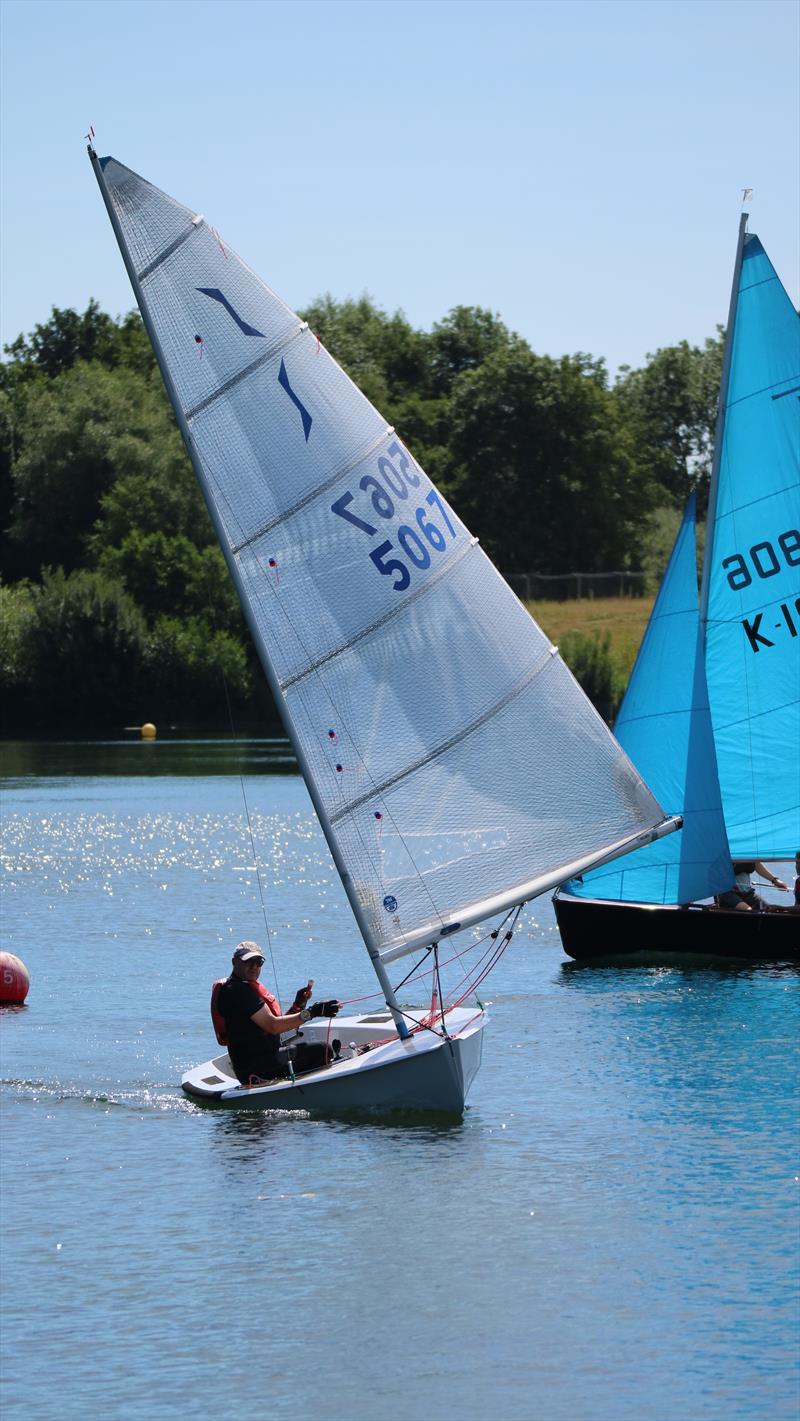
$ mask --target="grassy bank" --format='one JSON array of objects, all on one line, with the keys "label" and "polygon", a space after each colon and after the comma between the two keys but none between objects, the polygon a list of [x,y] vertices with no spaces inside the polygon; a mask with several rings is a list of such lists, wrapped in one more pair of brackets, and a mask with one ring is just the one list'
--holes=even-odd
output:
[{"label": "grassy bank", "polygon": [[578,631],[590,637],[609,635],[611,656],[623,686],[626,684],[653,605],[653,598],[595,598],[564,601],[533,601],[526,604],[533,617],[557,646],[567,632]]}]

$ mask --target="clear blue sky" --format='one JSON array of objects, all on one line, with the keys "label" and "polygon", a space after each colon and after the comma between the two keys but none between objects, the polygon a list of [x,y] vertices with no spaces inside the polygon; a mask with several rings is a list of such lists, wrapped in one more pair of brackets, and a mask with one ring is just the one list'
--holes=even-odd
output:
[{"label": "clear blue sky", "polygon": [[297,308],[327,290],[339,299],[366,291],[386,310],[402,309],[413,324],[426,329],[456,304],[478,304],[496,311],[540,353],[591,352],[615,368],[684,337],[699,343],[725,320],[742,187],[753,187],[752,221],[796,304],[800,261],[799,13],[793,0],[409,0],[2,0],[2,341],[46,319],[53,305],[83,308],[93,295],[113,315],[134,303],[87,158],[82,137],[93,123],[97,145],[204,215],[278,293]]}]

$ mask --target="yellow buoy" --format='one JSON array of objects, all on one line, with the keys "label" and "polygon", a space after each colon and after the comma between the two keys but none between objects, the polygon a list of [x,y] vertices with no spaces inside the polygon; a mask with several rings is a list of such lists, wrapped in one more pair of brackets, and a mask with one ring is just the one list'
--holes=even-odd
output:
[{"label": "yellow buoy", "polygon": [[143,724],[140,728],[140,734],[142,739],[151,740],[155,740],[157,733],[156,726],[150,722]]}]

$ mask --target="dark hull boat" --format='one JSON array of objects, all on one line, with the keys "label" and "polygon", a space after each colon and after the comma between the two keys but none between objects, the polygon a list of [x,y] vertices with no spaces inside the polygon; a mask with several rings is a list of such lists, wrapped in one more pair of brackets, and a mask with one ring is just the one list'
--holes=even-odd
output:
[{"label": "dark hull boat", "polygon": [[575,959],[694,956],[774,962],[800,958],[800,912],[787,903],[762,914],[715,908],[713,903],[736,886],[741,893],[765,862],[790,862],[800,849],[800,350],[800,321],[757,236],[749,234],[742,214],[724,352],[701,585],[698,598],[694,496],[690,499],[614,728],[614,734],[660,803],[683,820],[682,832],[646,846],[627,858],[566,881],[553,900],[564,950]]},{"label": "dark hull boat", "polygon": [[800,962],[800,909],[773,907],[762,913],[723,910],[710,905],[693,904],[686,906],[630,903],[578,898],[559,889],[553,901],[564,952],[577,961],[664,960],[692,957],[716,957],[757,962]]}]

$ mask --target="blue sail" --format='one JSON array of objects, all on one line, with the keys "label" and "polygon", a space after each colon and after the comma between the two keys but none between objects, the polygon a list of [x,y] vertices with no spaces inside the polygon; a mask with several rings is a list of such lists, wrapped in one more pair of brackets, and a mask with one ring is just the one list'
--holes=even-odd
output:
[{"label": "blue sail", "polygon": [[614,729],[615,735],[666,811],[684,815],[684,830],[653,843],[614,863],[570,882],[567,890],[579,896],[630,902],[683,903],[707,897],[731,887],[733,874],[725,832],[703,663],[696,574],[695,496],[689,501]]},{"label": "blue sail", "polygon": [[[707,541],[706,673],[728,838],[734,858],[792,858],[800,847],[800,321],[757,236],[744,235],[738,284],[732,305],[729,377],[721,416],[722,438],[717,452],[716,483]],[[659,784],[647,777],[657,794]]]}]

